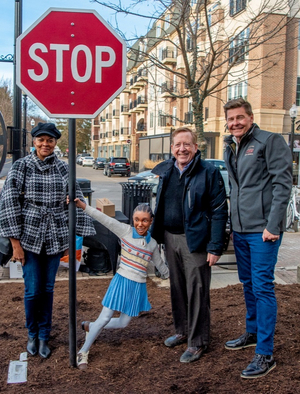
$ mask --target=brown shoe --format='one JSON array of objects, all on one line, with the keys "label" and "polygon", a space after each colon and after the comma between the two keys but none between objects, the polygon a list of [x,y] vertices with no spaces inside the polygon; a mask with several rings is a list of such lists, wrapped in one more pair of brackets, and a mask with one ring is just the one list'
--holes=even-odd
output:
[{"label": "brown shoe", "polygon": [[87,331],[85,332],[89,332],[89,328],[90,322],[88,321],[83,321],[81,324],[82,330]]}]

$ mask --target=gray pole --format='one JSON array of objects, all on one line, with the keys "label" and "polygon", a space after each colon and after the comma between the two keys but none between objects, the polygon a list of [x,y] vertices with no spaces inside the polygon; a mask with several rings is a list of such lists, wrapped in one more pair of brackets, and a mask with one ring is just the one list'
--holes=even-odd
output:
[{"label": "gray pole", "polygon": [[20,88],[16,84],[16,40],[18,36],[22,33],[22,0],[15,0],[15,18],[14,41],[14,52],[13,71],[14,83],[13,106],[13,126],[14,128],[12,137],[13,141],[13,153],[12,157],[13,163],[21,157],[21,135],[22,107],[22,93]]},{"label": "gray pole", "polygon": [[75,158],[76,154],[76,119],[69,119],[69,126],[68,128],[69,134],[69,197],[70,201],[69,206],[69,341],[70,365],[76,368],[76,294],[76,208],[74,200],[76,196],[76,162]]}]

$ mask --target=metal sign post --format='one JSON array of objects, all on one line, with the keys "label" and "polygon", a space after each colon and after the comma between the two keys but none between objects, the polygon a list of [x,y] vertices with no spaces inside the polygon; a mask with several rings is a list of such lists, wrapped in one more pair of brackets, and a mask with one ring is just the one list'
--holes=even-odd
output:
[{"label": "metal sign post", "polygon": [[76,196],[76,123],[76,119],[69,119],[69,197],[70,201],[69,206],[69,339],[70,361],[70,365],[74,367],[76,366],[76,295],[76,208],[74,200]]},{"label": "metal sign post", "polygon": [[76,193],[76,165],[75,161],[76,149],[76,118],[95,118],[126,86],[126,43],[95,10],[83,10],[51,8],[43,15],[17,39],[17,84],[49,117],[64,118],[69,118],[69,235],[70,239],[69,248],[69,302],[70,318],[69,323],[70,331],[69,335],[70,343],[70,366],[76,366],[76,217],[76,209],[74,201]]}]

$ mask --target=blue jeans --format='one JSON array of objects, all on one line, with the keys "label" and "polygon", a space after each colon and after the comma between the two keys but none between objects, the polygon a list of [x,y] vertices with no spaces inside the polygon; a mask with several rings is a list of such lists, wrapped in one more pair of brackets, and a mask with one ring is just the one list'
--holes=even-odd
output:
[{"label": "blue jeans", "polygon": [[246,315],[246,331],[250,333],[257,333],[257,339],[256,354],[273,355],[273,344],[277,313],[277,305],[274,287],[274,272],[279,248],[282,238],[282,233],[279,240],[274,242],[263,242],[262,237],[262,233],[243,233],[233,232],[234,246],[237,260],[239,279],[243,284],[244,294],[247,312]]},{"label": "blue jeans", "polygon": [[28,330],[28,336],[32,338],[37,338],[44,340],[48,340],[50,335],[52,320],[53,294],[56,274],[58,269],[62,253],[54,255],[46,255],[44,248],[39,255],[25,250],[25,264],[23,267],[23,275],[25,287],[24,298],[26,321],[26,326]]}]

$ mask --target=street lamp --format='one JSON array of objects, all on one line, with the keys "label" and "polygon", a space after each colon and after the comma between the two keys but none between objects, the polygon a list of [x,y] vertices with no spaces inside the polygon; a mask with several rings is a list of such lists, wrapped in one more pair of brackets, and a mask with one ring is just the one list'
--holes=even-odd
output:
[{"label": "street lamp", "polygon": [[[35,124],[35,120],[33,119],[32,118],[30,123],[31,125],[31,130],[34,128]],[[31,135],[31,147],[33,147],[33,138]]]},{"label": "street lamp", "polygon": [[295,103],[294,103],[290,109],[289,112],[291,119],[291,133],[290,146],[292,157],[293,160],[294,158],[293,150],[294,146],[294,135],[295,125],[295,121],[297,117],[297,107]]}]

